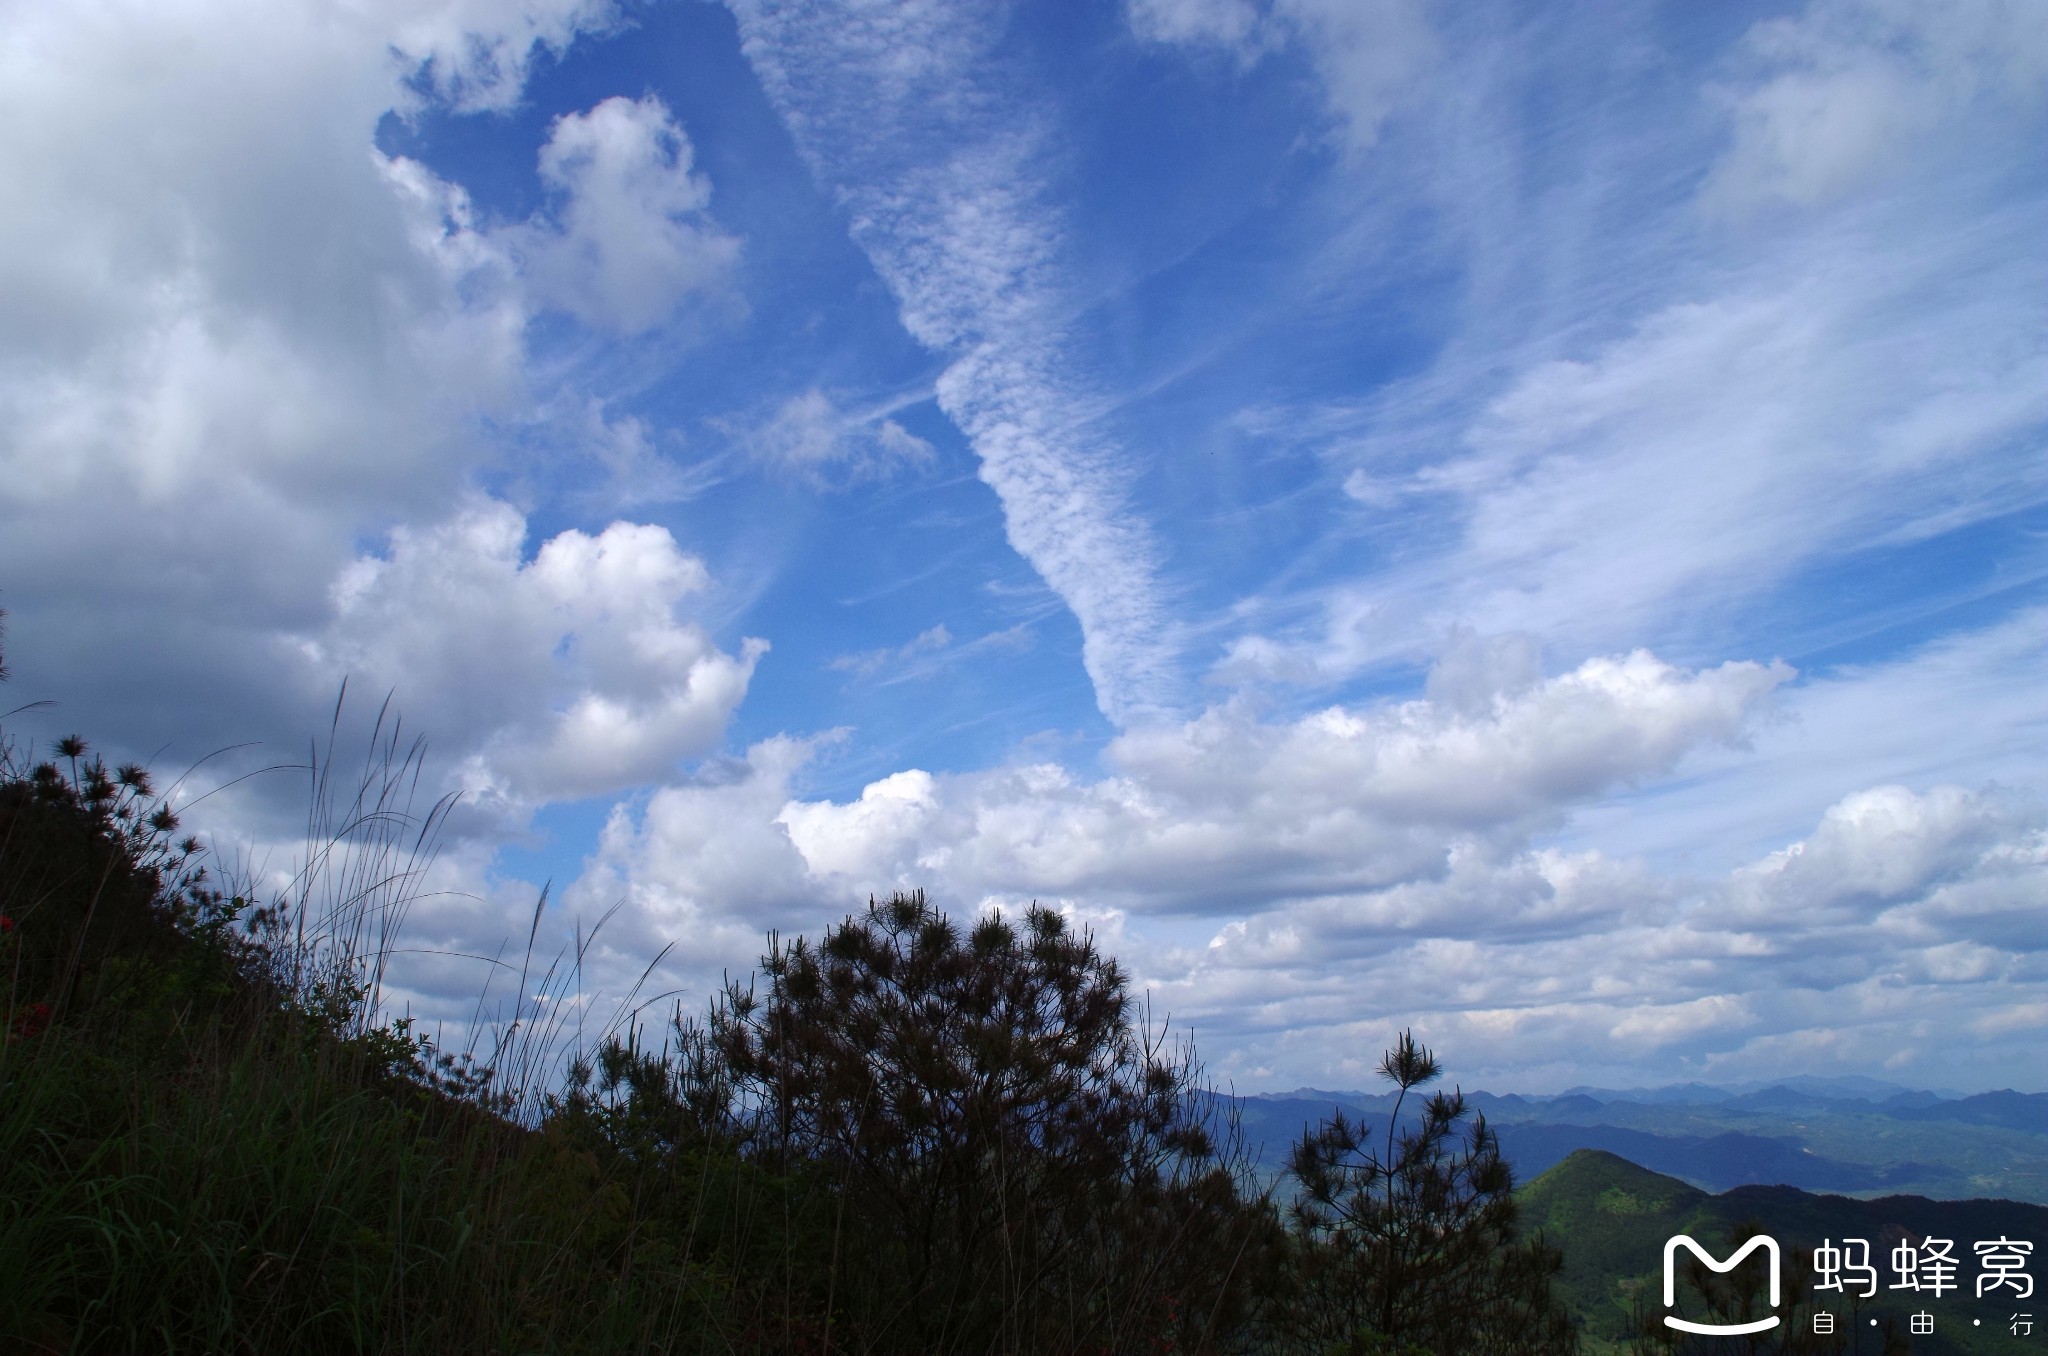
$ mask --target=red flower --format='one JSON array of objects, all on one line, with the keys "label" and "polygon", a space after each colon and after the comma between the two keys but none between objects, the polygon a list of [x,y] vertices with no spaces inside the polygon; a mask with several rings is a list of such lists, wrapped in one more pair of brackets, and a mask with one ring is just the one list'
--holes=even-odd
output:
[{"label": "red flower", "polygon": [[2,934],[13,931],[15,927],[15,921],[9,916],[0,913],[0,934]]}]

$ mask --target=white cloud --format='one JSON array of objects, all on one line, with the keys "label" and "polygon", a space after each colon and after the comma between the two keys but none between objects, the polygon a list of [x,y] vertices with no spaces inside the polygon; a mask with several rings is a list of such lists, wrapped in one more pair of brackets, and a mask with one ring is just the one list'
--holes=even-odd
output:
[{"label": "white cloud", "polygon": [[606,32],[620,21],[614,0],[445,0],[424,4],[411,0],[372,0],[353,9],[387,32],[391,49],[417,68],[440,96],[464,111],[501,111],[512,106],[520,97],[535,50],[544,48],[559,56],[582,34]]},{"label": "white cloud", "polygon": [[550,223],[518,227],[510,237],[523,259],[534,296],[595,326],[625,334],[639,333],[665,322],[688,296],[723,291],[740,254],[740,241],[720,230],[707,214],[711,190],[705,177],[692,173],[692,146],[661,100],[650,95],[637,100],[610,97],[588,111],[556,118],[539,156],[540,180],[558,195]]},{"label": "white cloud", "polygon": [[901,670],[922,668],[921,661],[952,646],[953,638],[945,624],[936,624],[899,646],[882,648],[835,657],[829,666],[865,678]]},{"label": "white cloud", "polygon": [[[1586,24],[1557,13],[1502,25],[1495,9],[1443,9],[1439,57],[1403,96],[1428,115],[1382,123],[1381,148],[1314,198],[1352,226],[1302,267],[1308,282],[1368,313],[1392,296],[1371,289],[1428,273],[1417,343],[1438,346],[1423,370],[1313,406],[1250,410],[1235,422],[1246,446],[1313,450],[1348,495],[1317,543],[1325,569],[1300,568],[1222,617],[1220,681],[1335,684],[1426,658],[1426,639],[1456,628],[1538,634],[1556,661],[1643,643],[1663,653],[1822,647],[1905,620],[1815,603],[1809,574],[2042,504],[2048,376],[2035,299],[2048,293],[2048,267],[2033,242],[2048,230],[2028,148],[2039,140],[2048,99],[2048,45],[2039,6],[1822,0],[1756,27],[1732,61],[1668,38],[1649,9],[1631,5]],[[1895,112],[1921,131],[1870,133],[1876,162],[1764,115],[1779,89],[1816,87],[1871,64],[1906,72]],[[1740,639],[1788,613],[1833,615],[1768,642]],[[1374,564],[1346,572],[1333,538]],[[2022,547],[2008,582],[2039,574]],[[1531,101],[1556,97],[1559,116],[1530,117]],[[1803,194],[1800,210],[1751,210]]]},{"label": "white cloud", "polygon": [[1739,212],[1775,200],[1805,207],[1820,203],[1942,152],[1943,133],[1952,134],[1969,111],[2007,110],[2048,100],[2048,14],[2038,5],[2002,0],[1967,0],[1934,8],[1904,0],[1817,0],[1798,15],[1759,22],[1746,37],[1749,81],[1730,81],[1717,91],[1733,117],[1733,141],[1703,190],[1710,207]]},{"label": "white cloud", "polygon": [[1271,52],[1293,46],[1314,69],[1338,144],[1350,154],[1368,150],[1378,141],[1383,124],[1413,94],[1439,58],[1439,44],[1426,0],[1274,0],[1266,14],[1249,0],[1126,0],[1126,18],[1134,35],[1145,41],[1194,47],[1220,47],[1233,53],[1240,64],[1249,64]]},{"label": "white cloud", "polygon": [[808,926],[833,904],[852,904],[811,876],[780,815],[789,798],[790,779],[815,750],[816,742],[777,737],[750,747],[743,763],[714,766],[693,783],[659,788],[635,818],[624,804],[615,808],[584,874],[565,895],[568,906],[592,917],[623,901],[607,944],[607,965],[614,971],[632,970],[672,942],[677,962],[707,986],[723,966],[745,970],[760,951],[764,931]]},{"label": "white cloud", "polygon": [[[1627,786],[1738,764],[1720,743],[1759,732],[1758,710],[1788,671],[1754,664],[1686,673],[1643,655],[1598,660],[1543,681],[1533,635],[1568,664],[1662,638],[1711,654],[1733,619],[1814,564],[1875,543],[1895,546],[2039,501],[2048,485],[2024,454],[2047,416],[2042,346],[2024,303],[2042,292],[2039,209],[1924,191],[1982,173],[1990,160],[1908,165],[1913,189],[1748,239],[1738,219],[1703,226],[1684,184],[1627,182],[1659,154],[1611,161],[1573,125],[1528,145],[1525,82],[1488,67],[1513,49],[1442,52],[1422,8],[1145,2],[1127,11],[1140,38],[1264,51],[1284,40],[1315,69],[1340,138],[1355,151],[1406,136],[1410,100],[1445,113],[1441,171],[1407,194],[1371,177],[1382,160],[1415,167],[1417,144],[1358,159],[1346,184],[1389,196],[1373,227],[1420,207],[1502,224],[1457,239],[1474,257],[1430,256],[1471,283],[1451,294],[1441,363],[1371,402],[1326,441],[1369,535],[1377,511],[1400,546],[1381,575],[1332,587],[1322,636],[1250,636],[1240,652],[1292,681],[1344,679],[1449,634],[1427,698],[1264,721],[1242,700],[1191,719],[1170,717],[1174,647],[1148,533],[1120,544],[1121,453],[1087,437],[1091,407],[1053,349],[1066,319],[1059,220],[1044,203],[1046,115],[1017,117],[985,79],[997,19],[930,6],[806,9],[735,3],[750,59],[819,177],[834,187],[914,336],[955,360],[938,391],[1003,497],[1011,538],[1081,618],[1101,704],[1125,725],[1097,772],[1043,762],[962,775],[897,774],[837,803],[788,795],[758,846],[787,899],[926,883],[954,904],[1056,897],[1121,911],[1131,960],[1222,1069],[1288,1069],[1313,1082],[1361,1072],[1401,1025],[1488,1050],[1497,1067],[1765,1073],[1815,1062],[1928,1071],[1926,997],[1938,986],[1948,1020],[2004,1033],[2040,990],[2039,944],[2013,940],[2013,902],[2036,884],[2036,827],[1993,792],[1942,790],[1925,740],[1872,697],[1837,705],[1820,752],[1910,746],[1907,764],[1794,756],[1781,726],[1762,730],[1791,792],[1721,797],[1718,837],[1699,850],[1749,862],[1649,863],[1585,841],[1544,841]],[[1789,157],[1792,177],[1832,193],[1884,177],[1849,141]],[[2009,637],[1999,713],[2025,715],[2023,642]],[[1631,87],[1587,122],[1669,111]],[[1964,120],[1974,136],[2015,86],[1992,83]],[[1745,191],[1794,195],[1767,155]],[[2021,1049],[2016,1035],[1970,1055],[1984,1071]],[[1812,717],[1832,677],[1787,695]],[[1606,31],[1545,38],[1585,56]],[[1724,85],[1737,102],[1779,72]],[[1587,167],[1559,187],[1558,162]]]},{"label": "white cloud", "polygon": [[[14,4],[0,20],[0,116],[17,131],[0,144],[0,313],[0,562],[26,680],[55,693],[105,742],[145,753],[176,728],[201,752],[254,737],[297,741],[309,715],[277,639],[316,627],[332,581],[362,539],[396,522],[437,520],[451,511],[487,450],[483,422],[516,417],[527,395],[521,336],[527,313],[510,263],[473,223],[462,191],[373,148],[380,117],[419,102],[407,78],[427,54],[443,59],[439,74],[477,92],[503,86],[532,40],[565,43],[593,7],[534,3],[325,7],[285,3],[174,3]],[[464,63],[490,51],[498,75]]]},{"label": "white cloud", "polygon": [[815,875],[857,877],[871,868],[871,863],[913,845],[938,805],[934,779],[929,773],[914,769],[891,775],[868,785],[856,801],[843,806],[825,802],[788,802],[777,817],[804,860],[807,870]]},{"label": "white cloud", "polygon": [[[1404,494],[1368,504],[1392,532],[1420,517],[1435,524],[1409,559],[1375,576],[1330,585],[1321,598],[1322,623],[1313,637],[1240,636],[1219,674],[1342,677],[1413,652],[1417,634],[1465,626],[1482,633],[1534,632],[1561,653],[1600,651],[1625,637],[1694,636],[1738,621],[1742,608],[1787,586],[1805,569],[1854,549],[1907,544],[2048,499],[2048,460],[2021,454],[2048,429],[2048,349],[2018,298],[2048,291],[2048,263],[2025,245],[2045,224],[2037,207],[1980,218],[1968,232],[1926,235],[1923,222],[1824,224],[1771,250],[1711,300],[1672,302],[1580,358],[1552,358],[1526,367],[1480,407],[1450,413],[1430,436],[1461,448],[1402,477]],[[1389,424],[1358,439],[1347,456],[1405,461],[1416,431]]]},{"label": "white cloud", "polygon": [[[1087,894],[1102,903],[1172,913],[1230,911],[1279,897],[1379,888],[1439,875],[1468,842],[1513,842],[1579,800],[1667,769],[1702,741],[1735,737],[1751,711],[1788,673],[1749,663],[1686,675],[1644,655],[1595,662],[1468,716],[1421,702],[1363,710],[1332,708],[1286,724],[1263,724],[1237,708],[1217,708],[1188,723],[1122,735],[1103,754],[1116,775],[1088,783],[1058,765],[1032,765],[942,780],[928,831],[913,844],[887,833],[862,854],[843,844],[864,818],[845,806],[833,870],[859,860],[878,878],[909,879],[919,870],[937,871],[952,894]],[[806,824],[825,824],[834,807],[805,808]]]},{"label": "white cloud", "polygon": [[1262,22],[1259,10],[1250,0],[1127,0],[1127,18],[1134,33],[1144,40],[1166,43],[1212,42],[1231,47],[1250,46]]},{"label": "white cloud", "polygon": [[338,671],[403,694],[412,717],[467,754],[463,774],[472,794],[517,805],[619,791],[672,776],[678,763],[716,749],[766,644],[749,640],[738,657],[720,651],[701,628],[676,616],[676,607],[709,582],[702,562],[681,552],[665,528],[616,522],[595,536],[569,529],[544,543],[530,561],[521,560],[525,523],[509,506],[487,501],[430,530],[394,530],[389,556],[362,556],[341,575],[334,588],[334,620],[301,644],[307,662],[325,683]]},{"label": "white cloud", "polygon": [[1527,633],[1481,636],[1467,628],[1454,628],[1438,650],[1427,677],[1424,693],[1433,704],[1463,714],[1484,711],[1501,698],[1515,696],[1534,686],[1541,676],[1542,654],[1540,640]]},{"label": "white cloud", "polygon": [[893,419],[883,417],[879,423],[840,410],[826,393],[813,387],[786,400],[772,416],[744,437],[749,449],[761,462],[823,488],[844,486],[861,481],[886,478],[904,467],[930,465],[936,454],[930,443],[909,432]]},{"label": "white cloud", "polygon": [[[1240,708],[1219,708],[1183,725],[1120,736],[1104,754],[1113,773],[1090,782],[1053,763],[938,777],[913,768],[872,783],[850,802],[812,801],[790,794],[791,779],[809,749],[786,741],[758,747],[737,776],[659,793],[636,829],[622,820],[582,892],[663,899],[648,925],[660,936],[685,894],[693,911],[713,907],[704,880],[732,883],[733,900],[781,920],[888,889],[927,886],[956,909],[983,901],[1078,900],[1120,922],[1142,975],[1179,977],[1164,990],[1210,1015],[1279,1000],[1257,977],[1285,959],[1339,969],[1417,945],[1442,949],[1448,938],[1557,938],[1599,922],[1637,920],[1671,892],[1632,864],[1526,846],[1527,835],[1575,805],[1633,780],[1665,773],[1694,746],[1736,737],[1786,671],[1747,663],[1689,674],[1638,655],[1606,661],[1496,697],[1485,710],[1436,707],[1428,702],[1325,711],[1283,724],[1262,723]],[[1165,941],[1175,915],[1240,915],[1206,956]],[[1462,981],[1474,994],[1498,989],[1475,974]]]},{"label": "white cloud", "polygon": [[1733,663],[1698,674],[1685,674],[1641,651],[1623,658],[1592,660],[1570,673],[1512,694],[1498,694],[1481,714],[1466,716],[1424,700],[1359,713],[1336,707],[1281,727],[1258,726],[1212,711],[1195,723],[1124,735],[1108,751],[1113,763],[1194,803],[1270,805],[1277,822],[1313,822],[1313,804],[1354,804],[1383,822],[1481,826],[1516,821],[1605,788],[1667,770],[1685,751],[1704,740],[1734,738],[1754,704],[1792,674],[1785,666]]},{"label": "white cloud", "polygon": [[369,145],[378,115],[400,91],[385,45],[373,28],[323,32],[285,5],[203,10],[143,5],[125,17],[57,5],[14,10],[0,102],[21,133],[0,150],[0,180],[20,186],[0,224],[0,297],[17,322],[0,335],[0,398],[6,409],[9,498],[51,500],[91,478],[109,476],[161,506],[233,491],[244,473],[283,488],[353,496],[416,492],[460,446],[460,416],[499,406],[518,389],[518,312],[489,288],[489,261],[461,222],[462,202],[413,168],[384,161]]},{"label": "white cloud", "polygon": [[2011,830],[2011,816],[1989,798],[1952,786],[1937,787],[1924,796],[1893,784],[1859,792],[1830,807],[1814,835],[1736,873],[1733,890],[1741,912],[1757,926],[1790,925],[1812,914],[1885,903],[1924,893],[1938,880],[1983,864],[1983,849]]},{"label": "white cloud", "polygon": [[[314,707],[350,667],[362,683],[388,685],[480,789],[523,805],[661,776],[717,742],[759,650],[726,655],[672,608],[704,584],[703,567],[659,529],[616,522],[599,534],[561,533],[522,564],[520,514],[476,495],[473,476],[503,450],[492,431],[559,422],[549,404],[573,406],[599,461],[640,476],[662,465],[643,426],[588,399],[533,396],[523,335],[536,294],[627,329],[657,321],[689,290],[715,286],[736,245],[707,224],[686,138],[657,101],[612,101],[556,122],[540,161],[558,216],[514,228],[480,224],[464,189],[374,145],[380,119],[442,97],[465,109],[504,108],[517,97],[530,55],[614,22],[609,4],[463,1],[444,4],[21,5],[9,10],[0,56],[0,111],[23,132],[0,146],[0,182],[26,186],[0,215],[0,308],[22,322],[0,329],[0,569],[38,687],[67,694],[106,741],[153,745],[172,727],[206,748],[256,737],[296,744]],[[149,655],[147,697],[136,694],[135,655]],[[362,554],[388,538],[389,557]]]},{"label": "white cloud", "polygon": [[[1130,465],[1091,425],[1102,405],[1073,366],[1050,115],[1008,103],[992,61],[1003,11],[926,2],[794,10],[737,3],[749,57],[920,340],[949,359],[938,399],[971,438],[1016,544],[1075,611],[1102,707],[1127,725],[1097,771],[1045,762],[950,776],[902,770],[843,802],[805,799],[797,780],[813,745],[775,738],[616,811],[572,899],[593,913],[624,897],[611,964],[677,939],[691,965],[745,964],[766,926],[812,927],[873,889],[929,883],[957,907],[1044,897],[1098,919],[1224,1067],[1342,1071],[1403,1025],[1489,1048],[1500,1066],[1645,1061],[1741,1076],[1829,1059],[1946,1075],[1938,1020],[1983,1036],[1977,1068],[2019,1062],[2041,1025],[2044,834],[2039,813],[1986,778],[2038,776],[2042,613],[1925,650],[1906,665],[1822,675],[1778,699],[1795,720],[1759,726],[1782,667],[1673,668],[1639,652],[1541,677],[1535,635],[1568,665],[1749,603],[1830,552],[1917,538],[2040,502],[2046,361],[2029,303],[2043,293],[2039,209],[1941,191],[2006,164],[1998,129],[2039,102],[2042,22],[2025,6],[1822,3],[1761,28],[1718,86],[1734,136],[1705,190],[1739,247],[1711,267],[1613,283],[1628,305],[1572,312],[1524,349],[1498,346],[1500,315],[1481,314],[1453,358],[1483,367],[1432,425],[1345,427],[1354,512],[1440,513],[1444,542],[1334,599],[1325,637],[1251,637],[1240,649],[1272,671],[1321,682],[1448,633],[1424,698],[1265,720],[1242,700],[1186,720],[1155,538],[1130,509]],[[728,295],[739,245],[715,224],[687,135],[659,101],[613,99],[555,122],[539,162],[549,206],[531,222],[481,226],[462,188],[372,148],[379,119],[440,97],[465,110],[515,106],[530,58],[618,18],[590,0],[14,5],[0,23],[0,187],[0,560],[20,670],[115,740],[297,735],[342,668],[399,696],[502,825],[540,802],[660,781],[718,748],[761,648],[724,652],[688,613],[710,588],[705,566],[655,526],[557,532],[528,557],[524,516],[473,487],[498,429],[536,419],[522,335],[537,304],[626,335]],[[1288,41],[1317,69],[1333,124],[1353,149],[1394,139],[1440,53],[1421,7],[1143,0],[1130,13],[1146,37],[1264,52]],[[760,454],[826,482],[931,456],[919,439],[810,391],[771,416]],[[653,431],[597,400],[543,395],[541,418],[636,484],[663,465]],[[1615,793],[1684,768],[1639,798],[1666,811],[1654,864],[1586,831]],[[1469,260],[1477,296],[1533,259],[1608,257],[1504,211],[1528,252]],[[496,931],[506,900],[427,907],[446,936]],[[1740,235],[1760,204],[1829,205],[1764,238]],[[984,644],[934,628],[896,652],[911,664]],[[447,878],[484,896],[484,849],[469,839]],[[1747,859],[1672,862],[1676,836],[1716,852]],[[1612,202],[1575,224],[1596,241],[1615,224]]]},{"label": "white cloud", "polygon": [[[2048,873],[2048,844],[2038,819],[1990,809],[1995,799],[1942,787],[1921,795],[1881,787],[1843,799],[1809,838],[1714,883],[1665,880],[1594,854],[1475,860],[1440,883],[1417,882],[1354,898],[1294,902],[1223,929],[1196,963],[1158,986],[1158,996],[1210,1034],[1204,1048],[1226,1068],[1284,1068],[1296,1079],[1328,1086],[1347,1071],[1344,1051],[1373,1051],[1392,1031],[1410,1026],[1447,1049],[1471,1051],[1461,1062],[1474,1079],[1505,1070],[1523,1086],[1597,1079],[1749,1078],[1829,1069],[1878,1070],[1937,1084],[2009,1085],[2048,974],[2048,946],[2034,920]],[[1857,869],[1897,893],[1844,906],[1846,892],[1821,873],[1766,902],[1759,887],[1786,886],[1785,865],[1842,849],[1848,824]],[[1974,846],[1929,867],[1927,838],[1954,843],[1956,808],[1975,805]],[[1530,904],[1547,904],[1567,915],[1562,928],[1536,927]],[[1895,827],[1872,832],[1872,806],[1884,804]],[[1953,1034],[1966,1027],[1983,1039],[1958,1047]],[[1976,901],[1967,912],[1947,905],[1959,895]],[[1915,825],[1899,842],[1898,820]],[[1566,862],[1578,879],[1559,882]]]},{"label": "white cloud", "polygon": [[2038,679],[2048,661],[2048,612],[2036,607],[1980,629],[1934,640],[1882,664],[1848,666],[1811,675],[1783,692],[1775,719],[1757,725],[1744,749],[1704,749],[1683,780],[1591,809],[1571,831],[1572,845],[1645,856],[1666,870],[1723,872],[1800,836],[1846,787],[1984,785],[2040,789],[2038,771],[2048,740],[2048,689]]},{"label": "white cloud", "polygon": [[1424,0],[1390,0],[1365,5],[1349,0],[1278,0],[1275,11],[1295,28],[1298,40],[1321,76],[1325,98],[1347,148],[1363,151],[1378,140],[1382,125],[1437,60],[1438,44]]},{"label": "white cloud", "polygon": [[[1114,948],[1224,1075],[1327,1086],[1361,1082],[1390,1033],[1411,1025],[1479,1076],[1507,1071],[1518,1083],[1766,1074],[1880,1067],[1928,1081],[2004,1080],[2048,973],[2037,903],[2048,882],[2048,835],[2037,812],[1999,792],[1877,786],[1839,798],[1807,836],[1716,878],[1659,875],[1641,861],[1535,844],[1531,837],[1634,780],[1668,775],[1688,755],[1743,734],[1786,672],[1751,664],[1687,673],[1636,654],[1531,683],[1515,678],[1483,704],[1406,703],[1332,710],[1277,724],[1225,707],[1178,726],[1123,735],[1104,754],[1111,773],[1090,781],[1055,763],[943,776],[912,769],[875,781],[849,802],[802,799],[790,789],[808,749],[789,742],[758,748],[737,774],[679,790],[636,829],[623,819],[596,875],[613,895],[655,891],[650,938],[699,937],[710,916],[813,929],[871,893],[923,885],[955,911],[1039,899],[1085,905],[1115,928]],[[1948,1021],[1972,1026],[1984,1043],[1966,1059],[1933,1064],[1924,1009],[1935,987]]]}]

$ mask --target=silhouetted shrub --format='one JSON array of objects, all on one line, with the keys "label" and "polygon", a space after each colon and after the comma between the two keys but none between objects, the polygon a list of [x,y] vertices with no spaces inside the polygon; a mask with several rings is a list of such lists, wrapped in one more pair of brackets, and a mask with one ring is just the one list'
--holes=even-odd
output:
[{"label": "silhouetted shrub", "polygon": [[1383,1138],[1340,1113],[1302,1136],[1290,1155],[1288,1171],[1300,1189],[1291,1213],[1301,1245],[1297,1257],[1300,1290],[1291,1308],[1291,1335],[1308,1350],[1353,1353],[1548,1353],[1576,1351],[1576,1335],[1549,1287],[1562,1257],[1539,1239],[1517,1240],[1512,1174],[1481,1114],[1460,1134],[1467,1107],[1461,1094],[1433,1094],[1416,1124],[1402,1127],[1399,1115],[1407,1093],[1440,1077],[1441,1064],[1406,1031],[1379,1065],[1381,1074],[1401,1089]]},{"label": "silhouetted shrub", "polygon": [[994,913],[963,930],[919,894],[899,894],[830,930],[819,944],[773,942],[761,965],[767,991],[732,984],[703,1023],[678,1019],[679,1052],[653,1057],[621,1044],[606,1052],[602,1082],[625,1092],[609,1104],[616,1125],[639,1128],[642,1151],[667,1152],[692,1142],[731,1144],[759,1164],[826,1183],[834,1209],[827,1252],[837,1303],[859,1331],[841,1336],[865,1349],[937,1352],[1205,1350],[1250,1340],[1262,1273],[1277,1252],[1278,1226],[1263,1200],[1246,1199],[1241,1148],[1202,1087],[1192,1049],[1139,1022],[1125,972],[1053,911],[1033,906],[1018,926]]}]

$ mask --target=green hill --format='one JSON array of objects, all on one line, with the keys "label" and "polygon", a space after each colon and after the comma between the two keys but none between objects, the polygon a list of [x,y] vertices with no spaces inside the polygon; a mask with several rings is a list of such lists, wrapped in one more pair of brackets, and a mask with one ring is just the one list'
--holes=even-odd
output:
[{"label": "green hill", "polygon": [[1563,1249],[1565,1260],[1558,1286],[1589,1337],[1606,1337],[1624,1330],[1636,1291],[1646,1283],[1654,1289],[1663,1243],[1672,1233],[1695,1231],[1711,1196],[1676,1179],[1659,1175],[1603,1150],[1579,1150],[1528,1184],[1519,1194],[1525,1230],[1540,1230]]},{"label": "green hill", "polygon": [[[1540,1230],[1565,1253],[1559,1288],[1582,1325],[1590,1355],[1621,1350],[1636,1300],[1654,1312],[1661,1309],[1661,1257],[1665,1239],[1686,1232],[1723,1257],[1736,1226],[1753,1220],[1783,1246],[1787,1277],[1786,1303],[1814,1298],[1809,1279],[1793,1277],[1810,1265],[1815,1246],[1828,1239],[1869,1239],[1884,1287],[1894,1279],[1886,1260],[1898,1241],[1930,1236],[1955,1240],[1962,1289],[1939,1300],[1884,1289],[1855,1315],[1866,1352],[1880,1349],[1867,1331],[1871,1319],[1893,1319],[1902,1330],[1911,1312],[1924,1309],[1935,1317],[1936,1333],[1912,1339],[1912,1351],[1927,1354],[2030,1350],[2048,1324],[2038,1325],[2033,1339],[2016,1339],[2006,1329],[2010,1310],[2027,1310],[2048,1319],[2042,1299],[1974,1298],[1971,1292],[1977,1270],[1971,1243],[2003,1237],[2032,1241],[2038,1251],[2028,1269],[2037,1279],[2044,1268],[2038,1250],[2048,1235],[2048,1207],[2003,1200],[1936,1201],[1912,1195],[1863,1200],[1774,1186],[1747,1186],[1712,1195],[1603,1151],[1581,1149],[1529,1183],[1519,1193],[1525,1230]],[[1840,1297],[1827,1296],[1845,1328],[1849,1308]]]}]

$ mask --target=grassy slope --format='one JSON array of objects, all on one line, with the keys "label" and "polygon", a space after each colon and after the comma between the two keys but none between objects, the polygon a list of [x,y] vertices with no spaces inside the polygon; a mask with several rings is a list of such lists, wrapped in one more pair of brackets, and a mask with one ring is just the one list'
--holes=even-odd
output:
[{"label": "grassy slope", "polygon": [[[896,1351],[914,1304],[951,1321],[907,1275],[896,1221],[845,1207],[843,1187],[814,1162],[777,1173],[672,1103],[670,1052],[606,1045],[555,1093],[440,1059],[401,1024],[376,1025],[377,920],[415,874],[394,831],[413,825],[377,788],[403,785],[412,760],[389,757],[334,830],[339,888],[254,911],[199,879],[193,851],[167,844],[174,823],[136,768],[131,784],[86,760],[25,771],[0,737],[0,1325],[0,1353],[536,1353]],[[1086,1270],[1001,1314],[1007,1350],[1081,1331],[1126,1353],[1190,1350],[1226,1301],[1215,1270],[1173,1272],[1174,1290],[1195,1298],[1183,1316],[1144,1247],[1236,1268],[1243,1224],[1263,1218],[1214,1173],[1177,1198],[1152,1198],[1102,1239],[1119,1291]],[[305,952],[294,919],[368,948]],[[540,1048],[512,1061],[530,1073],[566,1051]]]},{"label": "grassy slope", "polygon": [[640,1173],[586,1117],[552,1116],[545,1131],[526,1130],[430,1083],[402,1035],[311,1009],[267,979],[256,955],[234,937],[232,904],[197,888],[158,834],[126,829],[114,808],[135,796],[81,796],[78,772],[63,784],[0,778],[0,1344],[0,1352],[585,1352],[805,1349],[825,1307],[806,1288],[819,1221],[799,1219],[786,1185],[714,1157],[659,1175]]}]

